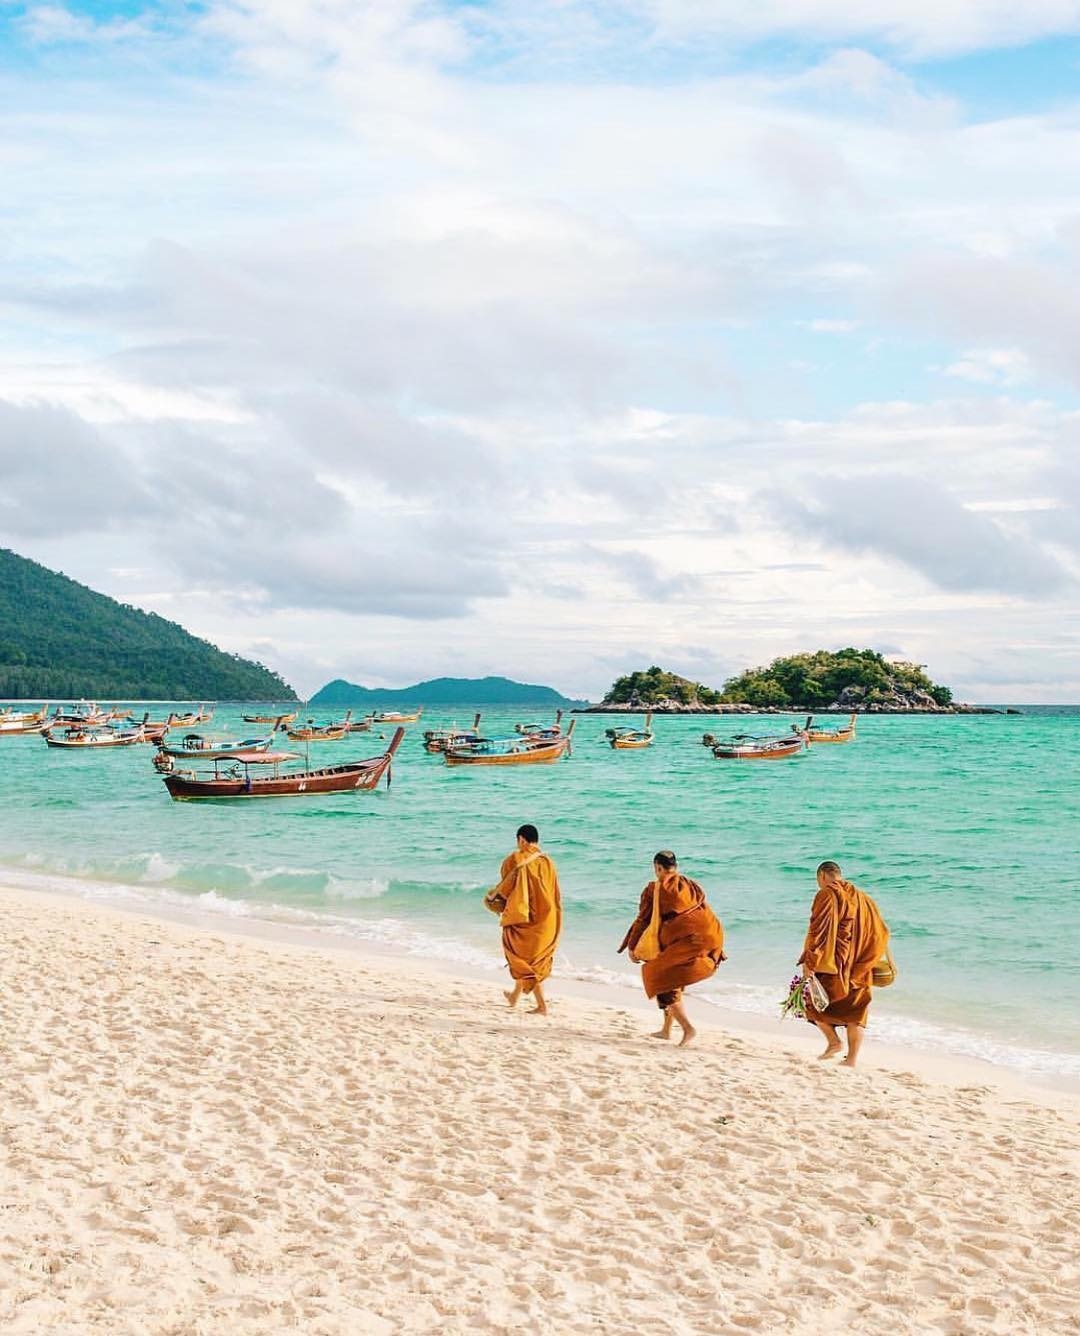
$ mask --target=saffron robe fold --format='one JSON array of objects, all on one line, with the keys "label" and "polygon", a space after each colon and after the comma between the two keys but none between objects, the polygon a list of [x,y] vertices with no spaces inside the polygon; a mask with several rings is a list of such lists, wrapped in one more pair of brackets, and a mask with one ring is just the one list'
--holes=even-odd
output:
[{"label": "saffron robe fold", "polygon": [[[670,993],[710,977],[726,957],[723,951],[724,936],[722,924],[706,902],[703,889],[692,879],[679,875],[674,881],[659,888],[660,952],[654,959],[643,963],[642,977],[646,995],[651,999],[662,993]],[[641,893],[638,914],[619,948],[633,950],[651,920],[655,882],[650,882]]]},{"label": "saffron robe fold", "polygon": [[[549,978],[562,926],[561,896],[555,864],[548,855],[535,850],[528,852],[516,850],[503,861],[500,871],[500,883],[485,898],[490,901],[500,899],[506,902],[501,918],[503,950],[512,978],[523,985],[523,991],[529,993],[536,982]],[[527,899],[527,921],[521,921]]]},{"label": "saffron robe fold", "polygon": [[819,1020],[830,1024],[864,1026],[872,996],[871,977],[874,968],[886,953],[890,933],[871,897],[846,880],[838,886],[819,889],[812,906],[809,926],[799,963],[807,965],[820,981],[830,999],[829,1007],[819,1012],[807,1004],[806,1015],[811,1024]]}]

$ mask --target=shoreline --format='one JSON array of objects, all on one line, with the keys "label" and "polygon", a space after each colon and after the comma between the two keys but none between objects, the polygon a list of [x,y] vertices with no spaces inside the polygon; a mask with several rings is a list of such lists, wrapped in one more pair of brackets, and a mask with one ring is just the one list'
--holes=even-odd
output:
[{"label": "shoreline", "polygon": [[1073,1243],[1080,1226],[1078,1101],[954,1074],[948,1083],[874,1061],[854,1072],[814,1061],[801,1042],[769,1042],[707,1024],[690,1050],[647,1040],[655,1008],[605,1005],[554,991],[548,1020],[507,1009],[496,989],[409,961],[186,925],[67,897],[2,890],[6,950],[0,960],[0,1040],[7,1056],[0,1109],[0,1324],[7,1333],[229,1332],[233,1336],[297,1330],[324,1336],[616,1331],[661,1336],[757,1331],[805,1336],[883,1328],[905,1335],[1067,1331],[1080,1322]]},{"label": "shoreline", "polygon": [[[144,921],[165,924],[190,932],[237,939],[277,949],[343,957],[370,966],[391,967],[457,985],[476,986],[478,1000],[497,998],[505,977],[496,931],[491,932],[491,964],[483,966],[462,960],[426,957],[389,942],[337,935],[331,928],[246,915],[229,918],[192,904],[129,904],[52,886],[7,886],[0,872],[0,904],[9,899],[32,906],[39,900],[118,917],[120,921]],[[968,1054],[955,1054],[876,1038],[872,1016],[862,1057],[867,1066],[897,1073],[908,1073],[947,1086],[961,1081],[991,1083],[1007,1093],[1041,1099],[1077,1099],[1080,1114],[1080,1079],[1066,1074],[1024,1069]],[[763,1013],[735,1008],[712,995],[688,992],[694,1025],[707,1030],[722,1030],[764,1047],[812,1058],[820,1044],[819,1036],[806,1023],[780,1021]],[[551,997],[583,1002],[611,1013],[636,1013],[646,1028],[658,1013],[639,988],[560,973],[558,961],[551,980]],[[88,888],[99,885],[72,878]]]}]

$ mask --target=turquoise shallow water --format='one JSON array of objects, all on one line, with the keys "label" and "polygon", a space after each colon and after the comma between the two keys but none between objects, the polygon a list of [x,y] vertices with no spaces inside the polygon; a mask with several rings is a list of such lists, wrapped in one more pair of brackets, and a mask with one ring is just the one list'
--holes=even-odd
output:
[{"label": "turquoise shallow water", "polygon": [[[786,730],[789,719],[659,718],[651,750],[616,754],[600,740],[610,719],[579,715],[573,757],[553,766],[455,771],[421,749],[420,728],[452,722],[434,713],[410,729],[394,766],[393,786],[373,794],[227,804],[173,804],[151,767],[151,747],[74,755],[48,749],[38,737],[0,738],[0,876],[9,882],[66,889],[152,908],[183,904],[223,916],[269,918],[493,968],[499,964],[496,922],[479,904],[521,822],[533,820],[559,866],[567,914],[560,972],[636,986],[635,972],[615,952],[658,847],[675,847],[685,871],[702,882],[726,926],[730,959],[696,997],[773,1015],[799,951],[819,860],[835,857],[852,879],[875,895],[891,928],[902,978],[874,1004],[873,1029],[890,1040],[989,1058],[1019,1068],[1080,1076],[1080,1024],[1075,997],[1080,946],[1080,711],[1060,706],[1013,717],[872,717],[861,720],[855,744],[816,748],[795,760],[753,764],[716,761],[700,743],[701,731]],[[312,747],[313,760],[375,754],[379,740],[360,734],[348,742]],[[237,709],[220,709],[210,730],[250,735]],[[484,732],[506,732],[519,714],[486,711]]]}]

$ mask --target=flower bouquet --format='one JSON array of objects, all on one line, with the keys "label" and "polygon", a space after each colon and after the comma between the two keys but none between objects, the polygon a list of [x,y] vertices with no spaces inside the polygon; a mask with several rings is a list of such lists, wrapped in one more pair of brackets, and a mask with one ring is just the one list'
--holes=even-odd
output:
[{"label": "flower bouquet", "polygon": [[821,1012],[829,1005],[829,998],[819,980],[812,974],[807,977],[797,975],[792,978],[787,996],[780,1004],[781,1018],[806,1019],[806,1009],[808,1005]]}]

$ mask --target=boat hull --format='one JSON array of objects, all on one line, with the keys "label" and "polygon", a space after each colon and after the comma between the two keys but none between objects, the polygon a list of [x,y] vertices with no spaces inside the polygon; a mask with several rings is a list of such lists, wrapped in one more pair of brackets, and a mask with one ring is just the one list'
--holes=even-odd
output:
[{"label": "boat hull", "polygon": [[495,753],[472,753],[450,749],[443,753],[447,766],[498,766],[532,764],[549,764],[557,761],[569,751],[569,738],[564,738],[549,746],[526,748],[517,752]]},{"label": "boat hull", "polygon": [[716,759],[758,761],[783,759],[797,755],[805,749],[801,741],[794,745],[765,749],[759,748],[755,749],[735,747],[713,747],[713,754]]},{"label": "boat hull", "polygon": [[346,765],[298,774],[244,779],[198,779],[180,774],[169,774],[164,777],[165,786],[174,800],[185,801],[204,799],[234,799],[303,796],[374,789],[385,772],[386,765],[375,769]]}]

